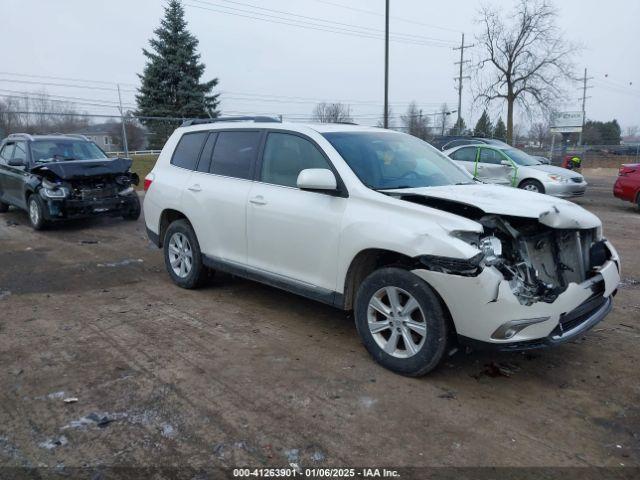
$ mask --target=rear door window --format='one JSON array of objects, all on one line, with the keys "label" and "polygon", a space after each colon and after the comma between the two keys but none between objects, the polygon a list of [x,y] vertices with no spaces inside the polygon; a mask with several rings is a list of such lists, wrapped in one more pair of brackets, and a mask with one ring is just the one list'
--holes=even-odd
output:
[{"label": "rear door window", "polygon": [[230,177],[244,179],[252,179],[253,168],[257,155],[262,133],[259,131],[224,131],[219,133],[215,146],[211,164],[210,173]]},{"label": "rear door window", "polygon": [[451,154],[451,158],[458,161],[475,162],[476,158],[476,147],[464,147],[457,150]]},{"label": "rear door window", "polygon": [[171,164],[183,168],[191,170],[195,170],[201,150],[209,132],[205,131],[203,132],[188,133],[183,135],[178,144],[171,160]]}]

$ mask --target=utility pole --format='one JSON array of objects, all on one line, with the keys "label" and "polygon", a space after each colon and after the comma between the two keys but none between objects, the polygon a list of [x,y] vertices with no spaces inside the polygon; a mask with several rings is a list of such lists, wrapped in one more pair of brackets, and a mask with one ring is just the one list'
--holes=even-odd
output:
[{"label": "utility pole", "polygon": [[385,65],[384,108],[384,119],[383,123],[386,130],[389,125],[389,117],[388,92],[389,70],[389,20],[390,0],[386,0],[385,19]]},{"label": "utility pole", "polygon": [[460,61],[453,64],[459,65],[459,76],[457,77],[458,85],[458,109],[457,122],[458,134],[461,134],[460,130],[461,128],[461,116],[462,100],[463,80],[471,78],[468,76],[463,76],[463,64],[470,62],[464,60],[464,49],[469,48],[474,46],[473,44],[469,45],[465,45],[464,40],[464,32],[462,35],[461,46],[453,49],[454,50],[460,50]]},{"label": "utility pole", "polygon": [[125,157],[129,157],[128,144],[126,132],[125,121],[124,113],[122,105],[121,93],[119,84],[117,84],[118,95],[119,99],[119,107],[121,119],[122,131],[123,145],[125,153]]},{"label": "utility pole", "polygon": [[586,99],[591,97],[586,96],[587,89],[592,87],[587,85],[588,80],[594,79],[591,77],[587,77],[587,69],[586,66],[584,70],[583,85],[582,89],[583,93],[581,100],[582,100],[582,123],[581,130],[579,136],[578,145],[582,147],[582,143],[583,133],[584,129],[586,120]]}]

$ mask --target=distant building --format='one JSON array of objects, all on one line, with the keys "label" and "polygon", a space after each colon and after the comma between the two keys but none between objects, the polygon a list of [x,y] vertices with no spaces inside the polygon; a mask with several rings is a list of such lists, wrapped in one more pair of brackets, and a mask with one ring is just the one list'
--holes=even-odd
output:
[{"label": "distant building", "polygon": [[119,139],[115,137],[113,133],[114,125],[113,123],[102,123],[100,124],[96,124],[90,125],[75,133],[83,135],[98,145],[102,149],[107,152],[116,151],[120,150]]}]

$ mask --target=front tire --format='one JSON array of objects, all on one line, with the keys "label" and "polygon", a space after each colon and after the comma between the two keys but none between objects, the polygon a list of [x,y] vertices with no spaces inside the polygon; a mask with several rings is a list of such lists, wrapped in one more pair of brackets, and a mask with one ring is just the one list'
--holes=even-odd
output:
[{"label": "front tire", "polygon": [[44,216],[45,208],[44,202],[38,194],[34,192],[29,198],[27,203],[28,207],[28,214],[31,225],[34,230],[43,230],[47,224]]},{"label": "front tire", "polygon": [[545,194],[545,189],[541,182],[537,180],[533,179],[527,179],[522,182],[519,186],[519,188],[528,191],[532,191],[530,192]]},{"label": "front tire", "polygon": [[447,320],[439,299],[428,284],[411,272],[398,268],[383,268],[372,273],[366,278],[358,289],[355,305],[355,319],[358,332],[366,348],[374,359],[383,366],[399,374],[410,376],[421,376],[434,369],[440,362],[445,352],[449,333]]},{"label": "front tire", "polygon": [[187,220],[183,219],[172,222],[169,226],[165,234],[163,243],[165,264],[167,270],[173,282],[182,288],[189,289],[197,288],[203,284],[207,276],[207,270],[202,261],[202,256],[197,238],[193,229]]},{"label": "front tire", "polygon": [[0,213],[6,213],[9,209],[9,204],[3,203],[5,202],[0,202]]},{"label": "front tire", "polygon": [[124,220],[131,221],[136,221],[139,219],[141,212],[141,207],[139,199],[136,193],[135,195],[132,207],[123,215]]}]

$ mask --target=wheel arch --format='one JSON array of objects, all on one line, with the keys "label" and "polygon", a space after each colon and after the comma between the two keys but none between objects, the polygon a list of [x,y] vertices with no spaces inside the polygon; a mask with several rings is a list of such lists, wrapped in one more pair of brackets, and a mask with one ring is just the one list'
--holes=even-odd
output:
[{"label": "wheel arch", "polygon": [[193,224],[185,214],[178,210],[168,208],[168,209],[163,210],[160,216],[159,222],[158,237],[159,247],[163,247],[164,237],[166,232],[170,224],[178,220],[185,219],[193,228]]}]

